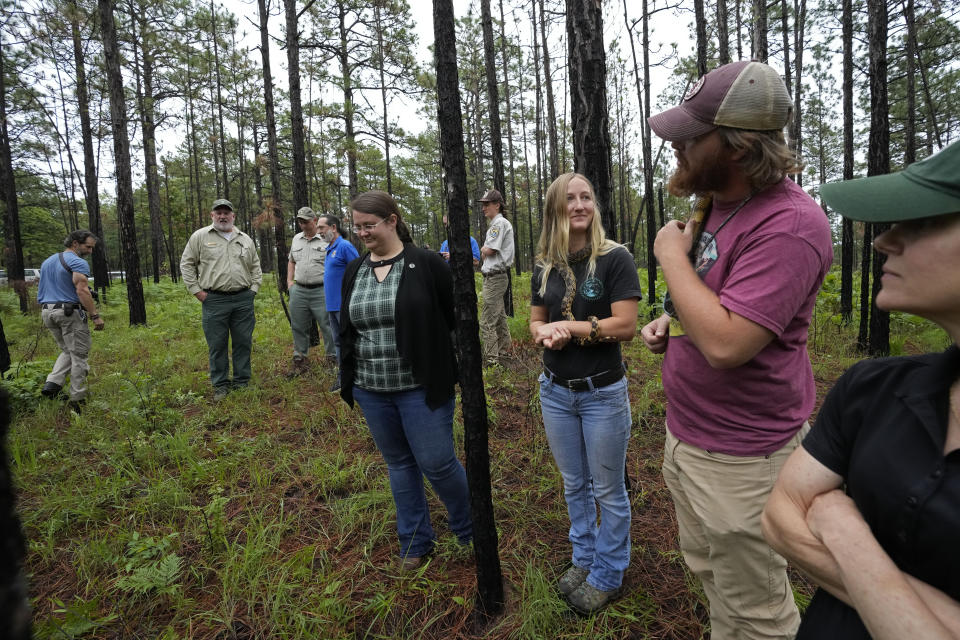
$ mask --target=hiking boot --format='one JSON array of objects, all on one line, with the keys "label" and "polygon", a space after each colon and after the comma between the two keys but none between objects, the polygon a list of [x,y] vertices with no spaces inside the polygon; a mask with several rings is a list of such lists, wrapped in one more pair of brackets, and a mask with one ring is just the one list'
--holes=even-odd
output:
[{"label": "hiking boot", "polygon": [[400,558],[398,569],[401,574],[414,572],[422,566],[426,560],[426,556],[412,557],[414,556],[405,556]]},{"label": "hiking boot", "polygon": [[300,356],[294,356],[292,362],[291,367],[285,376],[289,379],[295,378],[301,376],[309,370],[309,363],[306,357]]},{"label": "hiking boot", "polygon": [[575,566],[571,566],[564,574],[557,583],[557,587],[559,591],[563,596],[567,597],[577,589],[586,579],[590,572],[589,570]]},{"label": "hiking boot", "polygon": [[82,413],[82,407],[86,402],[86,398],[81,399],[68,401],[67,406],[69,410],[79,415]]},{"label": "hiking boot", "polygon": [[228,395],[231,389],[227,386],[222,386],[214,388],[214,393],[213,400],[217,403],[223,401]]},{"label": "hiking boot", "polygon": [[622,587],[607,591],[603,591],[596,588],[584,581],[567,597],[567,601],[570,607],[579,614],[585,616],[589,616],[594,614],[611,602],[619,598],[622,593]]},{"label": "hiking boot", "polygon": [[43,386],[41,390],[41,395],[48,398],[56,398],[62,395],[62,386],[52,382],[47,381]]}]

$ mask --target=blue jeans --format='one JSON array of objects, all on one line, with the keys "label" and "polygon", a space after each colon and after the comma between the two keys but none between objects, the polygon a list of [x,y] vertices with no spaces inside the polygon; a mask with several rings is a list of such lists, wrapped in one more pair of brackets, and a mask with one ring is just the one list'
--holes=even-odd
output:
[{"label": "blue jeans", "polygon": [[[551,382],[542,374],[539,378],[541,407],[547,439],[563,480],[565,498],[571,523],[569,535],[573,550],[572,561],[574,565],[590,571],[586,581],[596,588],[607,591],[619,588],[630,559],[630,533],[631,511],[624,478],[626,452],[631,426],[631,417],[626,378],[601,388],[584,391],[573,391]],[[597,503],[600,508],[600,525],[597,524]]]},{"label": "blue jeans", "polygon": [[449,528],[464,545],[472,541],[472,522],[466,474],[454,451],[452,428],[455,397],[434,411],[426,406],[425,391],[421,388],[397,392],[376,392],[353,387],[354,398],[361,408],[375,442],[387,464],[391,489],[397,512],[397,524],[401,556],[422,557],[432,550],[436,536],[432,527],[424,489],[423,476],[427,478],[447,509]]}]

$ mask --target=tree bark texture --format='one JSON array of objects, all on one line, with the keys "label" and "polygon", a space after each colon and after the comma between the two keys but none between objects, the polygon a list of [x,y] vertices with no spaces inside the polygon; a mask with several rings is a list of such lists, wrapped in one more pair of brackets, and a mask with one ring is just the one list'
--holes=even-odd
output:
[{"label": "tree bark texture", "polygon": [[768,61],[768,21],[766,0],[753,0],[753,12],[752,16],[753,20],[752,37],[752,58],[765,63]]},{"label": "tree bark texture", "polygon": [[543,58],[544,86],[547,118],[546,123],[548,135],[550,171],[549,181],[553,181],[560,173],[560,167],[558,153],[558,145],[557,123],[552,80],[550,54],[547,39],[544,0],[540,0],[540,12],[539,19]]},{"label": "tree bark texture", "polygon": [[4,264],[8,272],[8,280],[18,294],[20,310],[24,314],[28,312],[27,294],[24,278],[24,262],[19,215],[19,211],[8,125],[8,119],[6,106],[8,101],[6,84],[5,53],[2,43],[0,43],[0,187],[5,205],[5,227]]},{"label": "tree bark texture", "polygon": [[696,57],[698,77],[706,75],[707,71],[707,31],[704,4],[704,0],[694,0],[695,25],[696,33]]},{"label": "tree bark texture", "polygon": [[[888,174],[890,169],[890,143],[887,65],[888,8],[885,0],[868,0],[868,27],[871,121],[867,160],[868,164],[868,176]],[[880,278],[885,260],[885,254],[876,252],[873,258],[873,272],[874,282],[872,290],[869,347],[869,354],[875,357],[889,355],[889,312],[877,308],[875,300],[880,287]],[[874,238],[890,225],[876,224],[872,226]]]},{"label": "tree bark texture", "polygon": [[605,229],[612,239],[616,239],[616,229],[612,201],[613,193],[611,151],[606,90],[606,62],[603,41],[603,25],[600,4],[591,0],[566,0],[566,16],[573,139],[574,169],[588,178],[594,186],[597,202]]},{"label": "tree bark texture", "polygon": [[445,177],[445,194],[449,212],[451,260],[455,279],[455,306],[457,347],[460,364],[460,381],[465,438],[466,467],[470,489],[478,586],[477,607],[482,616],[495,616],[503,610],[504,593],[490,483],[487,413],[482,373],[476,296],[469,239],[469,217],[456,51],[456,37],[452,0],[434,0],[435,53],[441,156]]},{"label": "tree bark texture", "polygon": [[717,12],[716,16],[717,24],[718,51],[719,63],[721,66],[731,62],[729,45],[728,12],[726,0],[717,0]]},{"label": "tree bark texture", "polygon": [[[843,154],[843,180],[853,179],[854,147],[853,134],[853,55],[852,0],[842,0],[841,22],[842,26],[842,54]],[[853,220],[843,218],[841,224],[841,275],[840,312],[845,323],[852,319],[853,303],[853,281],[854,247]]]},{"label": "tree bark texture", "polygon": [[[499,0],[499,4],[501,23],[501,49],[502,65],[504,72],[504,84],[508,150],[507,155],[510,174],[510,205],[508,210],[513,219],[515,249],[522,245],[517,207],[516,188],[516,177],[514,165],[514,154],[512,128],[511,95],[507,49],[507,40],[505,32],[505,19],[503,5],[503,0]],[[518,275],[522,273],[522,259],[516,250],[515,268]]]},{"label": "tree bark texture", "polygon": [[98,0],[108,84],[117,190],[117,213],[126,279],[129,310],[129,322],[132,326],[147,323],[141,276],[134,215],[133,193],[127,125],[127,119],[113,6],[111,0]]},{"label": "tree bark texture", "polygon": [[281,191],[273,92],[273,87],[269,53],[268,15],[266,0],[258,0],[261,42],[261,53],[264,81],[264,102],[265,108],[271,190],[270,206],[274,219],[274,239],[276,251],[277,282],[280,293],[287,292],[287,281],[288,253],[285,242],[285,228],[281,205]]},{"label": "tree bark texture", "polygon": [[293,211],[297,211],[301,208],[309,204],[306,173],[304,129],[301,98],[299,40],[296,7],[296,0],[284,0],[286,27],[286,40],[291,126]]},{"label": "tree bark texture", "polygon": [[104,292],[109,285],[108,270],[106,260],[106,245],[100,213],[96,161],[93,148],[93,138],[89,112],[89,99],[84,58],[80,31],[79,10],[75,0],[71,0],[68,11],[70,21],[76,76],[76,91],[81,128],[81,135],[84,157],[85,200],[90,230],[98,239],[92,255],[92,273],[94,277],[94,288]]}]

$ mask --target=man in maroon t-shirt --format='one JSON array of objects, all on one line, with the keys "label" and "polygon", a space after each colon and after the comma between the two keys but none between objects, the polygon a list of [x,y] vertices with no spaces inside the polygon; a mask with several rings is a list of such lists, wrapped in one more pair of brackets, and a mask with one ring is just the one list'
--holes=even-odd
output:
[{"label": "man in maroon t-shirt", "polygon": [[699,79],[679,106],[649,118],[650,127],[675,148],[678,166],[668,185],[673,195],[709,198],[712,204],[702,222],[670,222],[659,231],[654,249],[669,290],[668,312],[641,329],[644,342],[654,353],[665,353],[662,376],[667,402],[667,430],[663,472],[677,509],[681,550],[689,567],[700,579],[709,601],[713,640],[794,637],[800,620],[786,572],[786,561],[770,549],[761,535],[760,514],[782,464],[800,441],[815,400],[814,380],[806,348],[808,327],[817,294],[832,261],[832,241],[828,221],[817,203],[786,176],[799,170],[797,160],[785,142],[782,130],[791,118],[791,98],[777,72],[760,62],[736,62],[716,69]]}]

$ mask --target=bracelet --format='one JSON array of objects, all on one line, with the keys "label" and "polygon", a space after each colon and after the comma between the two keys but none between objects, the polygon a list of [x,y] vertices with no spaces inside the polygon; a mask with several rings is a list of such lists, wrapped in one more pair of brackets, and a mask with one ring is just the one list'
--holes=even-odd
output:
[{"label": "bracelet", "polygon": [[578,337],[577,341],[579,345],[584,346],[600,341],[600,332],[599,321],[596,316],[589,316],[587,320],[591,323],[591,327],[589,335],[586,337]]}]

